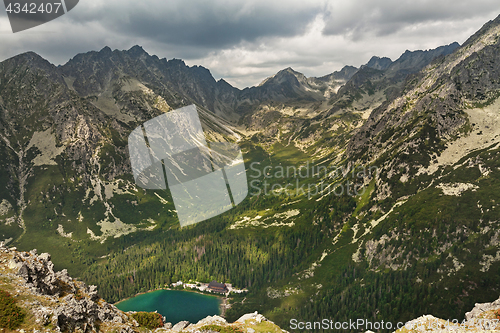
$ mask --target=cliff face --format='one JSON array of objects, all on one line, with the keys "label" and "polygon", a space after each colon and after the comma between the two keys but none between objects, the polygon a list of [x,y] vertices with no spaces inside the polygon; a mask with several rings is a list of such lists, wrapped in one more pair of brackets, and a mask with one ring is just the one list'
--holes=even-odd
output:
[{"label": "cliff face", "polygon": [[[26,313],[25,319],[19,329],[28,330],[34,332],[118,332],[123,333],[144,332],[152,331],[142,326],[132,317],[132,313],[125,313],[98,296],[97,286],[90,286],[69,276],[66,270],[54,272],[54,266],[48,253],[37,254],[37,249],[27,252],[19,252],[15,247],[9,248],[0,241],[0,289],[8,292],[16,300],[16,304]],[[280,328],[258,313],[244,315],[233,324],[228,324],[225,319],[218,316],[208,317],[194,324],[184,321],[172,326],[170,322],[153,331],[157,332],[208,332],[207,327],[232,327],[236,333],[238,329],[248,329],[257,330],[261,328],[269,332],[283,332]]]},{"label": "cliff face", "polygon": [[0,247],[0,289],[6,290],[16,299],[18,304],[27,314],[24,326],[34,329],[53,332],[72,331],[78,330],[82,332],[105,331],[109,329],[115,329],[119,332],[133,332],[138,325],[131,317],[105,301],[98,296],[96,287],[87,285],[70,277],[65,269],[55,273],[50,254],[46,253],[38,255],[36,249],[29,252],[19,252],[14,248],[7,248],[1,242]]}]

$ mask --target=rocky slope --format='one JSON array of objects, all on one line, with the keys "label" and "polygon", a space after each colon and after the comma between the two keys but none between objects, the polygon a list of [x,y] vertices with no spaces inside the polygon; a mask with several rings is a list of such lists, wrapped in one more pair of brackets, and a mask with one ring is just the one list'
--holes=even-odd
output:
[{"label": "rocky slope", "polygon": [[[370,199],[352,218],[351,244],[357,244],[351,260],[373,270],[414,271],[413,281],[427,283],[429,287],[445,290],[454,294],[450,301],[463,312],[472,304],[472,297],[487,299],[488,292],[498,292],[499,282],[494,276],[498,266],[498,244],[497,240],[498,220],[498,160],[500,137],[498,132],[499,106],[499,66],[500,16],[487,24],[452,53],[437,59],[419,72],[406,78],[401,94],[394,95],[371,112],[363,126],[356,130],[348,145],[345,157],[350,165],[372,165],[378,168],[377,177],[373,180]],[[433,312],[442,311],[433,305],[436,301],[429,300],[429,305]],[[454,282],[446,282],[451,276]]]},{"label": "rocky slope", "polygon": [[[337,145],[337,159],[327,159],[326,164],[344,166],[346,171],[356,167],[362,172],[343,175],[350,180],[365,184],[364,195],[356,196],[355,209],[347,216],[332,218],[342,226],[328,224],[332,214],[338,214],[341,208],[320,194],[310,199],[311,227],[323,223],[329,225],[324,229],[331,232],[332,244],[316,255],[316,260],[282,286],[277,282],[266,290],[269,301],[281,300],[281,310],[297,299],[314,301],[321,297],[320,304],[305,305],[301,315],[316,313],[317,309],[347,320],[351,314],[344,309],[358,303],[355,311],[380,319],[397,313],[399,318],[412,319],[411,313],[432,313],[445,317],[460,317],[473,305],[474,299],[488,300],[489,294],[500,292],[498,227],[499,173],[499,66],[500,16],[487,24],[461,46],[455,43],[435,50],[437,57],[430,60],[424,52],[407,52],[394,64],[374,58],[370,66],[363,66],[330,100],[331,108],[313,116],[306,127],[314,131],[315,143],[326,140],[328,148]],[[330,120],[356,114],[368,118],[347,131],[347,145],[328,140],[327,132],[337,128]],[[266,132],[274,128],[275,137],[283,138],[283,119],[274,112],[266,124]],[[291,142],[302,133],[302,126],[291,129]],[[368,166],[378,169],[376,177],[365,177]],[[329,291],[324,288],[331,276],[336,278]],[[323,156],[316,151],[307,151],[310,156]],[[261,119],[272,114],[262,111]],[[360,299],[370,299],[366,304],[360,304]],[[405,65],[416,65],[412,71]],[[334,153],[330,151],[325,155],[331,157]],[[322,147],[317,151],[327,151]]]},{"label": "rocky slope", "polygon": [[88,286],[83,282],[72,279],[68,274],[66,270],[55,272],[51,257],[48,253],[37,255],[36,249],[29,252],[19,252],[14,248],[6,248],[2,242],[0,246],[0,271],[1,281],[0,288],[10,292],[15,298],[20,306],[28,312],[26,322],[22,327],[40,331],[67,331],[71,332],[78,330],[85,332],[97,331],[101,327],[118,328],[123,332],[132,332],[134,327],[139,326],[131,318],[99,297],[95,286]]},{"label": "rocky slope", "polygon": [[339,112],[352,111],[361,111],[368,115],[373,110],[381,105],[386,101],[400,95],[408,75],[418,72],[435,60],[453,52],[460,46],[457,42],[444,46],[429,50],[407,51],[394,61],[388,58],[372,57],[368,63],[364,65],[351,77],[349,81],[339,89],[337,94],[331,96],[328,102],[331,106],[328,112],[322,115],[323,118]]},{"label": "rocky slope", "polygon": [[[125,53],[113,52],[107,49],[76,57],[63,67],[55,67],[34,53],[26,53],[0,63],[0,147],[5,157],[0,163],[2,200],[0,235],[7,242],[22,239],[22,234],[34,232],[52,238],[54,230],[61,237],[71,240],[86,238],[104,242],[107,238],[147,229],[153,226],[153,211],[139,209],[137,213],[144,211],[146,215],[129,219],[118,212],[125,199],[112,203],[112,199],[138,191],[128,177],[131,171],[126,140],[130,131],[145,121],[170,110],[176,106],[194,102],[169,89],[175,82],[159,80],[154,65],[166,67],[168,74],[195,85],[184,91],[188,95],[190,88],[202,92],[196,85],[210,86],[203,83],[207,72],[197,68],[190,69],[181,62],[175,60],[163,66],[161,61],[148,55],[141,48],[133,48]],[[240,136],[230,128],[228,121],[199,106],[201,119],[208,138],[213,141],[235,140]],[[156,93],[145,85],[155,86]],[[161,206],[161,200],[156,197],[156,204]],[[90,68],[98,68],[89,75]],[[192,96],[201,100],[203,95]],[[73,221],[84,222],[77,225]],[[213,105],[206,101],[204,105]]]},{"label": "rocky slope", "polygon": [[[485,147],[481,142],[487,141],[491,147],[499,139],[494,135],[488,140],[483,140],[483,131],[490,137],[490,130],[495,124],[484,124],[488,113],[487,108],[496,109],[496,101],[499,96],[500,87],[498,77],[500,63],[496,55],[500,46],[499,41],[499,31],[500,17],[487,24],[452,54],[438,60],[407,80],[403,89],[403,94],[390,99],[372,112],[366,122],[357,132],[348,145],[347,156],[355,163],[376,163],[382,167],[381,176],[389,178],[401,179],[403,183],[423,174],[432,174],[438,169],[457,162],[468,153]],[[449,159],[449,152],[456,145],[462,145],[462,152]],[[386,159],[390,155],[390,160]]]}]

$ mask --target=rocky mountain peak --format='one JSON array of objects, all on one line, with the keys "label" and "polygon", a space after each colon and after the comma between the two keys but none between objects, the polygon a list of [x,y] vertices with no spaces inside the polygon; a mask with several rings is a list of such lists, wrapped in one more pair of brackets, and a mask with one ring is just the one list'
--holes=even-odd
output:
[{"label": "rocky mountain peak", "polygon": [[302,74],[296,71],[292,68],[290,67],[288,67],[284,69],[279,72],[280,73],[290,73],[294,75],[302,75]]},{"label": "rocky mountain peak", "polygon": [[307,78],[303,74],[294,70],[290,67],[287,68],[277,73],[277,74],[275,77],[281,78],[280,77],[294,78],[300,81],[300,80],[304,80]]},{"label": "rocky mountain peak", "polygon": [[168,65],[180,67],[188,67],[184,61],[185,60],[179,59],[174,58],[169,60],[163,59]]},{"label": "rocky mountain peak", "polygon": [[218,80],[217,83],[218,86],[224,89],[227,89],[237,91],[238,89],[232,86],[232,85],[222,78]]},{"label": "rocky mountain peak", "polygon": [[319,80],[325,82],[332,81],[336,81],[337,80],[346,82],[352,78],[352,77],[359,69],[353,66],[347,65],[346,64],[340,71],[336,71],[330,74],[320,77],[316,78]]},{"label": "rocky mountain peak", "polygon": [[269,85],[276,84],[290,83],[296,85],[298,85],[300,81],[305,81],[306,77],[301,73],[294,70],[290,67],[281,70],[276,74],[268,78],[262,82],[259,86]]},{"label": "rocky mountain peak", "polygon": [[47,325],[51,325],[56,332],[67,331],[72,332],[76,330],[83,332],[99,331],[99,325],[113,327],[123,332],[133,332],[132,328],[138,326],[134,320],[111,304],[107,303],[97,295],[97,287],[87,285],[70,277],[65,269],[56,273],[49,253],[38,254],[36,249],[29,252],[20,252],[15,248],[7,248],[2,241],[0,247],[0,271],[3,278],[0,288],[14,289],[16,297],[23,300],[19,305],[36,319],[34,325],[40,329]]},{"label": "rocky mountain peak", "polygon": [[479,40],[479,39],[483,38],[488,35],[498,36],[498,29],[500,25],[500,15],[493,20],[491,20],[486,23],[474,34],[470,37],[464,42],[463,47],[467,47],[473,44]]},{"label": "rocky mountain peak", "polygon": [[101,54],[106,55],[110,55],[112,52],[111,48],[107,46],[103,47],[99,52]]},{"label": "rocky mountain peak", "polygon": [[39,55],[33,51],[29,51],[15,56],[6,60],[2,64],[5,66],[16,66],[25,65],[31,68],[50,69],[54,69],[55,66]]},{"label": "rocky mountain peak", "polygon": [[127,51],[126,51],[129,55],[134,56],[139,56],[137,57],[146,56],[151,56],[142,48],[144,47],[137,45],[135,45],[132,47]]},{"label": "rocky mountain peak", "polygon": [[349,79],[357,72],[358,68],[355,68],[357,67],[346,65],[348,66],[344,66],[340,71],[336,72],[334,72],[335,77],[339,79],[343,79],[347,80]]},{"label": "rocky mountain peak", "polygon": [[387,57],[383,57],[373,56],[366,65],[363,65],[362,68],[367,67],[380,70],[384,70],[386,69],[393,63],[391,59]]}]

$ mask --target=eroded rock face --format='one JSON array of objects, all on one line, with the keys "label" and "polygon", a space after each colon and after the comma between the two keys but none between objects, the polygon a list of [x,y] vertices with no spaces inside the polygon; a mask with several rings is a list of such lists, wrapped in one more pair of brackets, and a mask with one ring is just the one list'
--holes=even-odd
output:
[{"label": "eroded rock face", "polygon": [[237,320],[237,322],[241,322],[243,323],[248,320],[250,320],[260,323],[267,320],[263,315],[259,314],[257,313],[259,312],[253,312],[255,313],[246,314],[241,317]]},{"label": "eroded rock face", "polygon": [[176,324],[175,324],[171,330],[174,332],[180,332],[189,325],[189,322],[187,321],[182,321]]},{"label": "eroded rock face", "polygon": [[14,248],[7,248],[0,242],[0,252],[13,255],[8,264],[13,273],[24,280],[24,289],[29,289],[32,295],[46,297],[48,301],[54,301],[53,306],[35,306],[31,308],[36,318],[36,322],[42,325],[51,324],[56,331],[63,332],[67,331],[92,332],[98,332],[100,324],[105,323],[128,324],[128,326],[117,326],[118,331],[127,332],[133,332],[132,326],[139,326],[136,322],[114,306],[105,302],[98,295],[96,286],[88,286],[83,282],[72,279],[66,270],[55,272],[50,254],[46,253],[38,255],[36,249],[29,252],[19,252]]},{"label": "eroded rock face", "polygon": [[500,309],[500,298],[490,303],[476,303],[474,308],[469,312],[466,313],[466,318],[468,321],[476,319],[483,318],[486,313],[499,309]]},{"label": "eroded rock face", "polygon": [[35,249],[30,252],[19,252],[14,254],[9,265],[16,270],[17,268],[16,274],[20,276],[25,280],[27,284],[35,288],[38,293],[54,296],[59,296],[62,291],[63,284],[70,291],[75,292],[75,287],[66,270],[55,273],[50,254],[44,253],[38,256]]},{"label": "eroded rock face", "polygon": [[431,315],[425,315],[405,323],[404,327],[396,331],[396,333],[408,332],[423,333],[435,332],[440,333],[454,332],[458,333],[489,332],[498,332],[500,325],[498,322],[496,311],[500,310],[500,298],[495,301],[490,303],[476,303],[474,308],[469,312],[467,312],[465,320],[457,322],[438,318]]}]

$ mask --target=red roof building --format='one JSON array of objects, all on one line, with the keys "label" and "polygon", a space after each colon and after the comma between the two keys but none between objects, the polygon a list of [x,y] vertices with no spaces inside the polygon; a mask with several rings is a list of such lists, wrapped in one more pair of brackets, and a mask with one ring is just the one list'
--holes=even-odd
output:
[{"label": "red roof building", "polygon": [[208,289],[214,292],[221,293],[227,293],[228,291],[228,289],[226,285],[222,283],[218,283],[218,282],[214,280],[208,284]]}]

